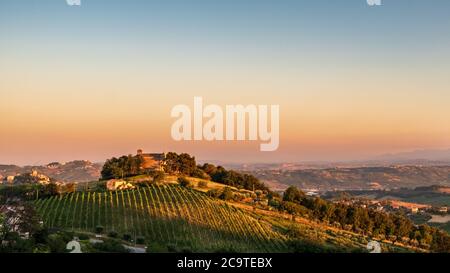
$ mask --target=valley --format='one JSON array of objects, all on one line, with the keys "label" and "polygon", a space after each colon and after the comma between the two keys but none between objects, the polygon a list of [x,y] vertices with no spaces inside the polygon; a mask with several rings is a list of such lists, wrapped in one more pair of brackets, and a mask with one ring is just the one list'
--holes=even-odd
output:
[{"label": "valley", "polygon": [[56,163],[35,167],[0,166],[4,182],[0,187],[1,210],[9,217],[18,217],[8,211],[20,211],[23,206],[29,206],[29,212],[37,219],[41,219],[36,231],[27,231],[29,225],[22,227],[16,223],[13,227],[24,240],[32,233],[45,231],[59,240],[78,238],[87,252],[107,252],[122,251],[168,253],[166,252],[278,253],[306,252],[331,253],[368,252],[367,245],[372,239],[380,242],[383,252],[426,252],[447,251],[447,243],[437,244],[438,239],[447,242],[450,237],[437,228],[445,230],[448,223],[431,212],[447,204],[448,188],[441,186],[410,188],[397,188],[400,184],[415,185],[421,179],[430,179],[430,184],[439,181],[445,186],[448,167],[440,166],[365,167],[289,170],[265,169],[238,171],[207,163],[200,165],[189,154],[148,154],[139,149],[137,154],[108,159],[105,164],[94,164],[87,161],[79,161],[62,164]]}]

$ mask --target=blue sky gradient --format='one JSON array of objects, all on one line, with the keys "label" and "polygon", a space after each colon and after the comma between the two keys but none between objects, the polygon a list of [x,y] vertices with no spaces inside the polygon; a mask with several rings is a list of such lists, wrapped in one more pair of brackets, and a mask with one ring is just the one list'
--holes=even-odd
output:
[{"label": "blue sky gradient", "polygon": [[[24,163],[82,158],[101,160],[112,155],[131,152],[140,147],[146,150],[174,150],[192,152],[201,158],[214,159],[219,153],[233,160],[263,161],[360,159],[379,154],[420,149],[450,147],[449,107],[450,93],[450,0],[383,0],[380,7],[371,7],[363,0],[85,0],[80,7],[69,7],[64,0],[0,0],[0,100],[9,102],[0,109],[0,128],[7,128],[3,124],[14,124],[0,147],[0,161]],[[176,104],[188,104],[197,95],[203,96],[208,103],[249,104],[280,104],[282,111],[281,130],[282,138],[279,152],[269,155],[257,153],[254,144],[248,148],[190,143],[183,145],[170,141],[170,109]],[[35,136],[31,144],[24,136],[31,134]],[[133,135],[117,128],[140,132]],[[141,124],[148,124],[151,129],[143,130]]]}]

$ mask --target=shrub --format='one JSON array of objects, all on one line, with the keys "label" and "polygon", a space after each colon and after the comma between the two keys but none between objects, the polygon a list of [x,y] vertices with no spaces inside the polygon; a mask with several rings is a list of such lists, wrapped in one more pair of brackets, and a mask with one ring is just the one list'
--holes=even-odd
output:
[{"label": "shrub", "polygon": [[89,240],[89,236],[85,234],[79,234],[77,235],[79,239],[79,240],[86,241],[84,240]]},{"label": "shrub", "polygon": [[157,171],[153,177],[153,182],[157,183],[163,181],[165,178],[165,174],[166,173],[159,171],[158,172]]},{"label": "shrub", "polygon": [[107,239],[102,243],[94,244],[93,247],[95,249],[99,251],[99,252],[112,253],[127,253],[129,252],[122,244],[119,240],[113,239]]},{"label": "shrub", "polygon": [[52,234],[48,236],[47,243],[52,253],[64,253],[67,251],[66,248],[66,243],[60,235],[56,234]]},{"label": "shrub", "polygon": [[168,244],[167,247],[168,252],[171,253],[192,253],[194,252],[192,248],[187,246],[180,247],[175,244]]},{"label": "shrub", "polygon": [[101,181],[95,184],[97,185],[95,186],[96,190],[97,191],[98,191],[102,192],[107,191],[107,185],[106,181]]},{"label": "shrub", "polygon": [[72,241],[75,236],[75,233],[70,231],[59,231],[57,234],[66,242]]},{"label": "shrub", "polygon": [[127,241],[131,241],[132,239],[132,238],[131,234],[126,233],[124,234],[123,235],[123,240]]},{"label": "shrub", "polygon": [[104,227],[102,226],[96,226],[95,230],[96,234],[102,234],[104,230]]},{"label": "shrub", "polygon": [[147,249],[146,252],[149,253],[167,253],[168,251],[167,246],[164,246],[160,244],[156,243],[151,243],[147,245]]},{"label": "shrub", "polygon": [[220,196],[218,197],[221,199],[226,201],[229,200],[233,199],[234,195],[233,191],[229,187],[225,187]]},{"label": "shrub", "polygon": [[171,253],[178,253],[179,251],[176,245],[174,244],[168,244],[167,247],[168,252]]},{"label": "shrub", "polygon": [[199,182],[198,183],[198,187],[201,188],[208,188],[208,182],[206,181],[201,181]]},{"label": "shrub", "polygon": [[119,236],[119,234],[118,233],[114,231],[110,231],[108,234],[108,237],[113,238],[118,238]]},{"label": "shrub", "polygon": [[141,236],[139,236],[138,238],[137,236],[136,243],[140,245],[146,244],[145,243],[145,238]]},{"label": "shrub", "polygon": [[291,214],[300,216],[304,216],[308,215],[308,211],[309,212],[307,208],[301,205],[291,202],[286,201],[282,201],[280,205],[280,207],[281,209],[286,211]]},{"label": "shrub", "polygon": [[191,185],[191,183],[187,178],[183,177],[179,177],[177,180],[180,185],[180,186],[185,187],[190,187]]},{"label": "shrub", "polygon": [[270,199],[268,203],[268,205],[277,209],[280,209],[281,205],[280,201],[277,199]]},{"label": "shrub", "polygon": [[212,189],[208,191],[207,194],[209,197],[216,198],[220,198],[218,197],[222,194],[221,193],[218,189]]}]

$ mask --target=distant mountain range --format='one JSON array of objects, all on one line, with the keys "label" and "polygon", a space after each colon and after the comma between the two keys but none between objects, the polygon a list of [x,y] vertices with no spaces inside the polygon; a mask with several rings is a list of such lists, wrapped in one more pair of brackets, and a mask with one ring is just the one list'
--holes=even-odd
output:
[{"label": "distant mountain range", "polygon": [[[441,185],[450,186],[450,149],[444,150],[430,150],[419,150],[408,152],[382,155],[368,161],[338,162],[339,163],[327,162],[282,163],[262,164],[239,164],[223,163],[222,165],[228,168],[254,174],[273,189],[278,190],[286,189],[289,185],[295,185],[304,188],[326,190],[372,189],[379,188],[416,187],[420,186]],[[59,182],[84,182],[95,181],[100,178],[103,163],[94,163],[84,160],[78,160],[65,163],[56,162],[41,166],[32,166],[0,165],[0,181],[8,176],[15,176],[20,174],[29,173],[34,170]]]},{"label": "distant mountain range", "polygon": [[375,159],[386,161],[392,161],[396,162],[403,161],[410,161],[414,160],[418,161],[422,160],[423,161],[431,161],[450,162],[450,149],[445,150],[441,150],[435,149],[436,150],[429,149],[424,150],[417,150],[409,152],[397,153],[385,154],[378,157]]},{"label": "distant mountain range", "polygon": [[377,167],[385,167],[394,165],[413,166],[421,165],[422,166],[450,166],[450,149],[425,149],[419,150],[396,153],[389,153],[370,157],[364,160],[322,161],[298,161],[286,162],[256,163],[252,162],[242,163],[222,161],[218,160],[200,161],[200,163],[213,163],[216,165],[232,169],[244,171],[273,170],[297,170],[316,169],[339,168]]},{"label": "distant mountain range", "polygon": [[22,167],[14,165],[0,165],[0,180],[9,176],[15,176],[26,173],[30,173],[34,170],[40,173],[52,178],[57,181],[64,182],[84,182],[95,181],[100,178],[100,174],[103,164],[101,163],[93,163],[89,161],[80,160],[78,161],[73,161],[65,163],[60,163],[56,162],[52,163],[42,166],[26,166]]},{"label": "distant mountain range", "polygon": [[290,185],[294,185],[305,190],[331,191],[336,190],[371,190],[392,189],[404,187],[411,188],[435,185],[450,186],[450,166],[421,166],[396,166],[374,167],[338,168],[285,170],[281,169],[275,170],[259,170],[250,172],[272,188],[283,189]]}]

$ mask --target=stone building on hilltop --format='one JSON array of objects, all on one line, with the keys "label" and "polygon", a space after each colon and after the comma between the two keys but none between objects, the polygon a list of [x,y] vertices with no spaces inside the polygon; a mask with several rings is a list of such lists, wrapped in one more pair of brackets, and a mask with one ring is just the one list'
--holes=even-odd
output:
[{"label": "stone building on hilltop", "polygon": [[164,171],[164,169],[166,162],[166,154],[164,153],[144,153],[140,148],[137,152],[137,157],[141,157],[142,161],[141,165],[141,169],[146,170]]}]

